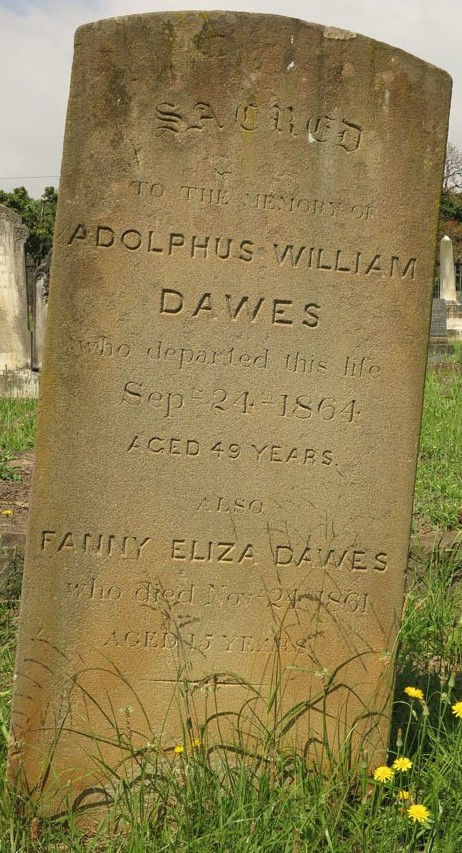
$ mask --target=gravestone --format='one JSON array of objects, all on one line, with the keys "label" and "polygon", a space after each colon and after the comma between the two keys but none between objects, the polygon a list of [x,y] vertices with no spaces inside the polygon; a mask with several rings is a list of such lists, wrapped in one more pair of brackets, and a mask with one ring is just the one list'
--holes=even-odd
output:
[{"label": "gravestone", "polygon": [[25,278],[25,266],[24,245],[29,233],[19,214],[4,205],[0,205],[0,371],[16,371],[30,366],[30,339],[27,320],[27,296]]},{"label": "gravestone", "polygon": [[33,307],[34,325],[32,339],[32,368],[35,370],[40,370],[42,366],[42,361],[45,335],[47,312],[47,302],[46,295],[47,277],[45,271],[40,271],[40,273],[34,277],[33,284]]},{"label": "gravestone", "polygon": [[440,297],[449,302],[457,302],[453,246],[451,238],[444,235],[440,242]]},{"label": "gravestone", "polygon": [[433,298],[432,303],[432,307],[430,331],[430,343],[447,343],[447,307],[445,299]]},{"label": "gravestone", "polygon": [[38,390],[37,379],[31,371],[31,336],[28,328],[26,275],[24,246],[29,233],[19,214],[4,205],[0,205],[0,396],[37,396]]},{"label": "gravestone", "polygon": [[371,764],[381,760],[387,743],[394,650],[402,609],[431,303],[437,220],[450,91],[448,75],[401,51],[349,32],[281,17],[216,12],[151,14],[95,23],[78,29],[67,122],[51,284],[34,480],[14,695],[10,773],[21,787],[41,792],[41,807],[87,806],[112,784],[101,762],[124,772],[120,732],[129,730],[131,745],[171,747],[183,738],[236,739],[253,747],[279,719],[277,734],[315,760],[347,751]]},{"label": "gravestone", "polygon": [[462,339],[462,305],[457,298],[454,258],[453,246],[452,241],[448,236],[444,236],[440,242],[440,292],[441,298],[446,302],[446,322],[448,337]]},{"label": "gravestone", "polygon": [[443,299],[433,298],[432,303],[432,307],[430,329],[430,334],[427,363],[432,363],[445,362],[445,356],[454,354],[454,345],[448,342],[448,327],[447,323],[448,317],[448,303]]}]

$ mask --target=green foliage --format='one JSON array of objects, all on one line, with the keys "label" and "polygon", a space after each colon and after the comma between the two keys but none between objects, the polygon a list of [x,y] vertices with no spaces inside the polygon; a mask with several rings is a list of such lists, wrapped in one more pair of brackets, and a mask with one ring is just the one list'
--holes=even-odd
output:
[{"label": "green foliage", "polygon": [[443,192],[441,200],[441,217],[445,220],[451,219],[458,221],[462,226],[462,196],[460,193],[448,192]]},{"label": "green foliage", "polygon": [[462,440],[462,376],[456,363],[448,362],[447,369],[438,373],[430,369],[427,375],[424,404],[414,506],[414,518],[415,526],[429,525],[434,528],[460,529],[461,523],[462,503],[461,490],[462,458],[461,454]]},{"label": "green foliage", "polygon": [[452,548],[442,549],[437,538],[430,554],[416,551],[413,555],[412,578],[406,597],[406,616],[400,634],[400,648],[399,657],[403,670],[410,666],[415,673],[423,674],[428,673],[437,675],[440,681],[449,679],[452,667],[462,672],[462,539],[455,543]]},{"label": "green foliage", "polygon": [[31,232],[26,244],[26,252],[33,258],[35,266],[45,259],[52,247],[54,222],[55,218],[57,201],[57,191],[51,186],[46,187],[40,199],[32,199],[24,187],[15,188],[12,192],[0,191],[0,203],[11,208],[21,215],[24,222]]},{"label": "green foliage", "polygon": [[12,454],[32,449],[34,445],[37,401],[28,399],[9,399],[5,398],[0,400],[0,452]]},{"label": "green foliage", "polygon": [[34,448],[37,401],[24,399],[1,399],[0,404],[0,480],[20,480],[19,475],[11,463],[15,457],[15,453]]},{"label": "green foliage", "polygon": [[14,454],[1,448],[0,449],[0,480],[9,481],[18,481],[20,477],[14,465],[9,464],[14,461]]}]

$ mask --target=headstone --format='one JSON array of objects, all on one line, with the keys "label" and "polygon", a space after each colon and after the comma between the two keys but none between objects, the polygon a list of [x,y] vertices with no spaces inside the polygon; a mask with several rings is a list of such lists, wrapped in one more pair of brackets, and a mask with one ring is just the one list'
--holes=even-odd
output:
[{"label": "headstone", "polygon": [[431,323],[430,330],[430,339],[438,339],[447,340],[447,304],[445,299],[433,298],[432,305]]},{"label": "headstone", "polygon": [[32,339],[32,366],[33,370],[40,370],[42,366],[43,350],[44,346],[46,323],[48,305],[46,295],[47,278],[45,273],[42,272],[34,278],[34,303],[33,307],[34,321],[34,325]]},{"label": "headstone", "polygon": [[184,737],[240,738],[252,748],[278,720],[274,733],[318,761],[331,751],[380,762],[387,743],[394,649],[402,608],[430,313],[440,181],[445,150],[450,80],[443,72],[399,50],[349,32],[281,17],[217,12],[147,14],[86,25],[77,32],[52,271],[33,492],[13,707],[11,773],[27,790],[41,790],[41,808],[86,807],[113,785],[103,764],[124,773],[119,733],[128,726],[132,745],[170,748]]},{"label": "headstone", "polygon": [[459,302],[446,302],[447,308],[447,323],[448,337],[455,339],[462,339],[462,304]]},{"label": "headstone", "polygon": [[430,343],[447,343],[447,304],[445,300],[441,298],[433,298],[432,303],[432,307],[430,331]]},{"label": "headstone", "polygon": [[27,296],[25,276],[25,264],[24,245],[29,233],[19,214],[4,205],[0,205],[0,372],[21,370],[30,366],[30,337],[27,320]]},{"label": "headstone", "polygon": [[454,260],[453,245],[450,237],[444,236],[440,242],[440,297],[445,300],[451,302],[457,302]]},{"label": "headstone", "polygon": [[428,356],[427,361],[429,364],[442,361],[445,362],[445,356],[454,354],[454,345],[448,342],[447,316],[448,312],[448,303],[443,299],[433,299],[430,326],[430,339],[428,345]]},{"label": "headstone", "polygon": [[24,246],[29,233],[20,216],[10,208],[0,205],[0,397],[38,397],[38,378],[31,370],[31,336],[28,323],[25,253]]}]

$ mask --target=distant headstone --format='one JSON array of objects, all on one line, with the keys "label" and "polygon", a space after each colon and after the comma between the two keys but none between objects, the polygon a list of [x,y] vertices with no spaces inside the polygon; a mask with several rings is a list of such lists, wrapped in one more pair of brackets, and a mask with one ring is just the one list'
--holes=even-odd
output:
[{"label": "distant headstone", "polygon": [[455,275],[453,245],[450,237],[444,236],[440,242],[440,298],[450,302],[457,302]]},{"label": "distant headstone", "polygon": [[430,332],[430,343],[443,343],[447,342],[447,304],[445,300],[441,298],[433,298],[432,305]]},{"label": "distant headstone", "polygon": [[459,302],[446,302],[447,308],[447,323],[448,337],[455,339],[462,339],[462,304]]},{"label": "distant headstone", "polygon": [[47,279],[44,272],[34,277],[34,298],[33,305],[34,325],[32,339],[32,368],[35,370],[40,370],[42,365],[47,313],[48,308],[46,294]]},{"label": "distant headstone", "polygon": [[29,233],[18,213],[0,204],[0,372],[21,370],[30,366],[30,338],[27,319],[27,293],[26,289],[24,245]]},{"label": "distant headstone", "polygon": [[443,72],[399,50],[352,33],[281,17],[217,12],[148,14],[87,24],[77,32],[54,251],[33,494],[13,705],[10,772],[22,788],[40,792],[41,808],[86,807],[112,792],[112,778],[103,765],[125,772],[120,734],[129,728],[132,747],[159,744],[166,748],[191,737],[240,737],[252,747],[278,721],[275,733],[320,761],[327,748],[372,762],[381,760],[387,743],[395,642],[402,610],[431,302],[440,182],[445,149],[451,80]]},{"label": "distant headstone", "polygon": [[445,356],[454,354],[454,345],[448,343],[448,331],[447,327],[448,303],[443,299],[433,298],[432,303],[432,307],[428,353],[428,363],[433,363],[441,361],[445,364]]},{"label": "distant headstone", "polygon": [[28,322],[25,252],[24,248],[29,232],[18,213],[0,204],[0,397],[36,397],[38,393],[38,379],[31,370],[31,335]]}]

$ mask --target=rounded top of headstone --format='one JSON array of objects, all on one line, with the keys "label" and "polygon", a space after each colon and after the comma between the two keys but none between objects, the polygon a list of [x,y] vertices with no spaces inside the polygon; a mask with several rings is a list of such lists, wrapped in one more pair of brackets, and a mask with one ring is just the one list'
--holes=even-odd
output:
[{"label": "rounded top of headstone", "polygon": [[[93,29],[101,29],[107,32],[114,27],[119,29],[122,27],[158,25],[159,21],[163,19],[167,28],[175,23],[184,26],[194,26],[195,22],[207,28],[219,25],[230,27],[234,24],[241,26],[254,24],[260,29],[277,25],[281,32],[289,26],[298,30],[307,29],[317,33],[320,40],[343,42],[354,40],[359,43],[371,45],[384,50],[392,50],[395,60],[401,56],[430,68],[436,67],[427,61],[401,49],[361,34],[333,26],[310,22],[296,17],[275,14],[222,10],[207,11],[203,10],[190,10],[188,11],[171,11],[147,12],[101,19],[81,25],[75,32],[75,48],[79,46],[79,36]],[[451,81],[450,75],[444,69],[437,69]],[[172,34],[166,33],[166,37],[172,39]],[[293,40],[294,33],[290,35]]]},{"label": "rounded top of headstone", "polygon": [[447,241],[451,242],[451,238],[447,235],[445,235],[442,237],[442,241]]},{"label": "rounded top of headstone", "polygon": [[24,223],[19,213],[8,207],[0,204],[0,221],[9,222],[13,226],[14,232],[14,237],[16,241],[26,241],[30,233],[28,228]]},{"label": "rounded top of headstone", "polygon": [[22,225],[23,223],[22,219],[19,213],[8,207],[4,205],[0,204],[0,219],[8,220],[8,221],[12,222],[17,225]]}]

